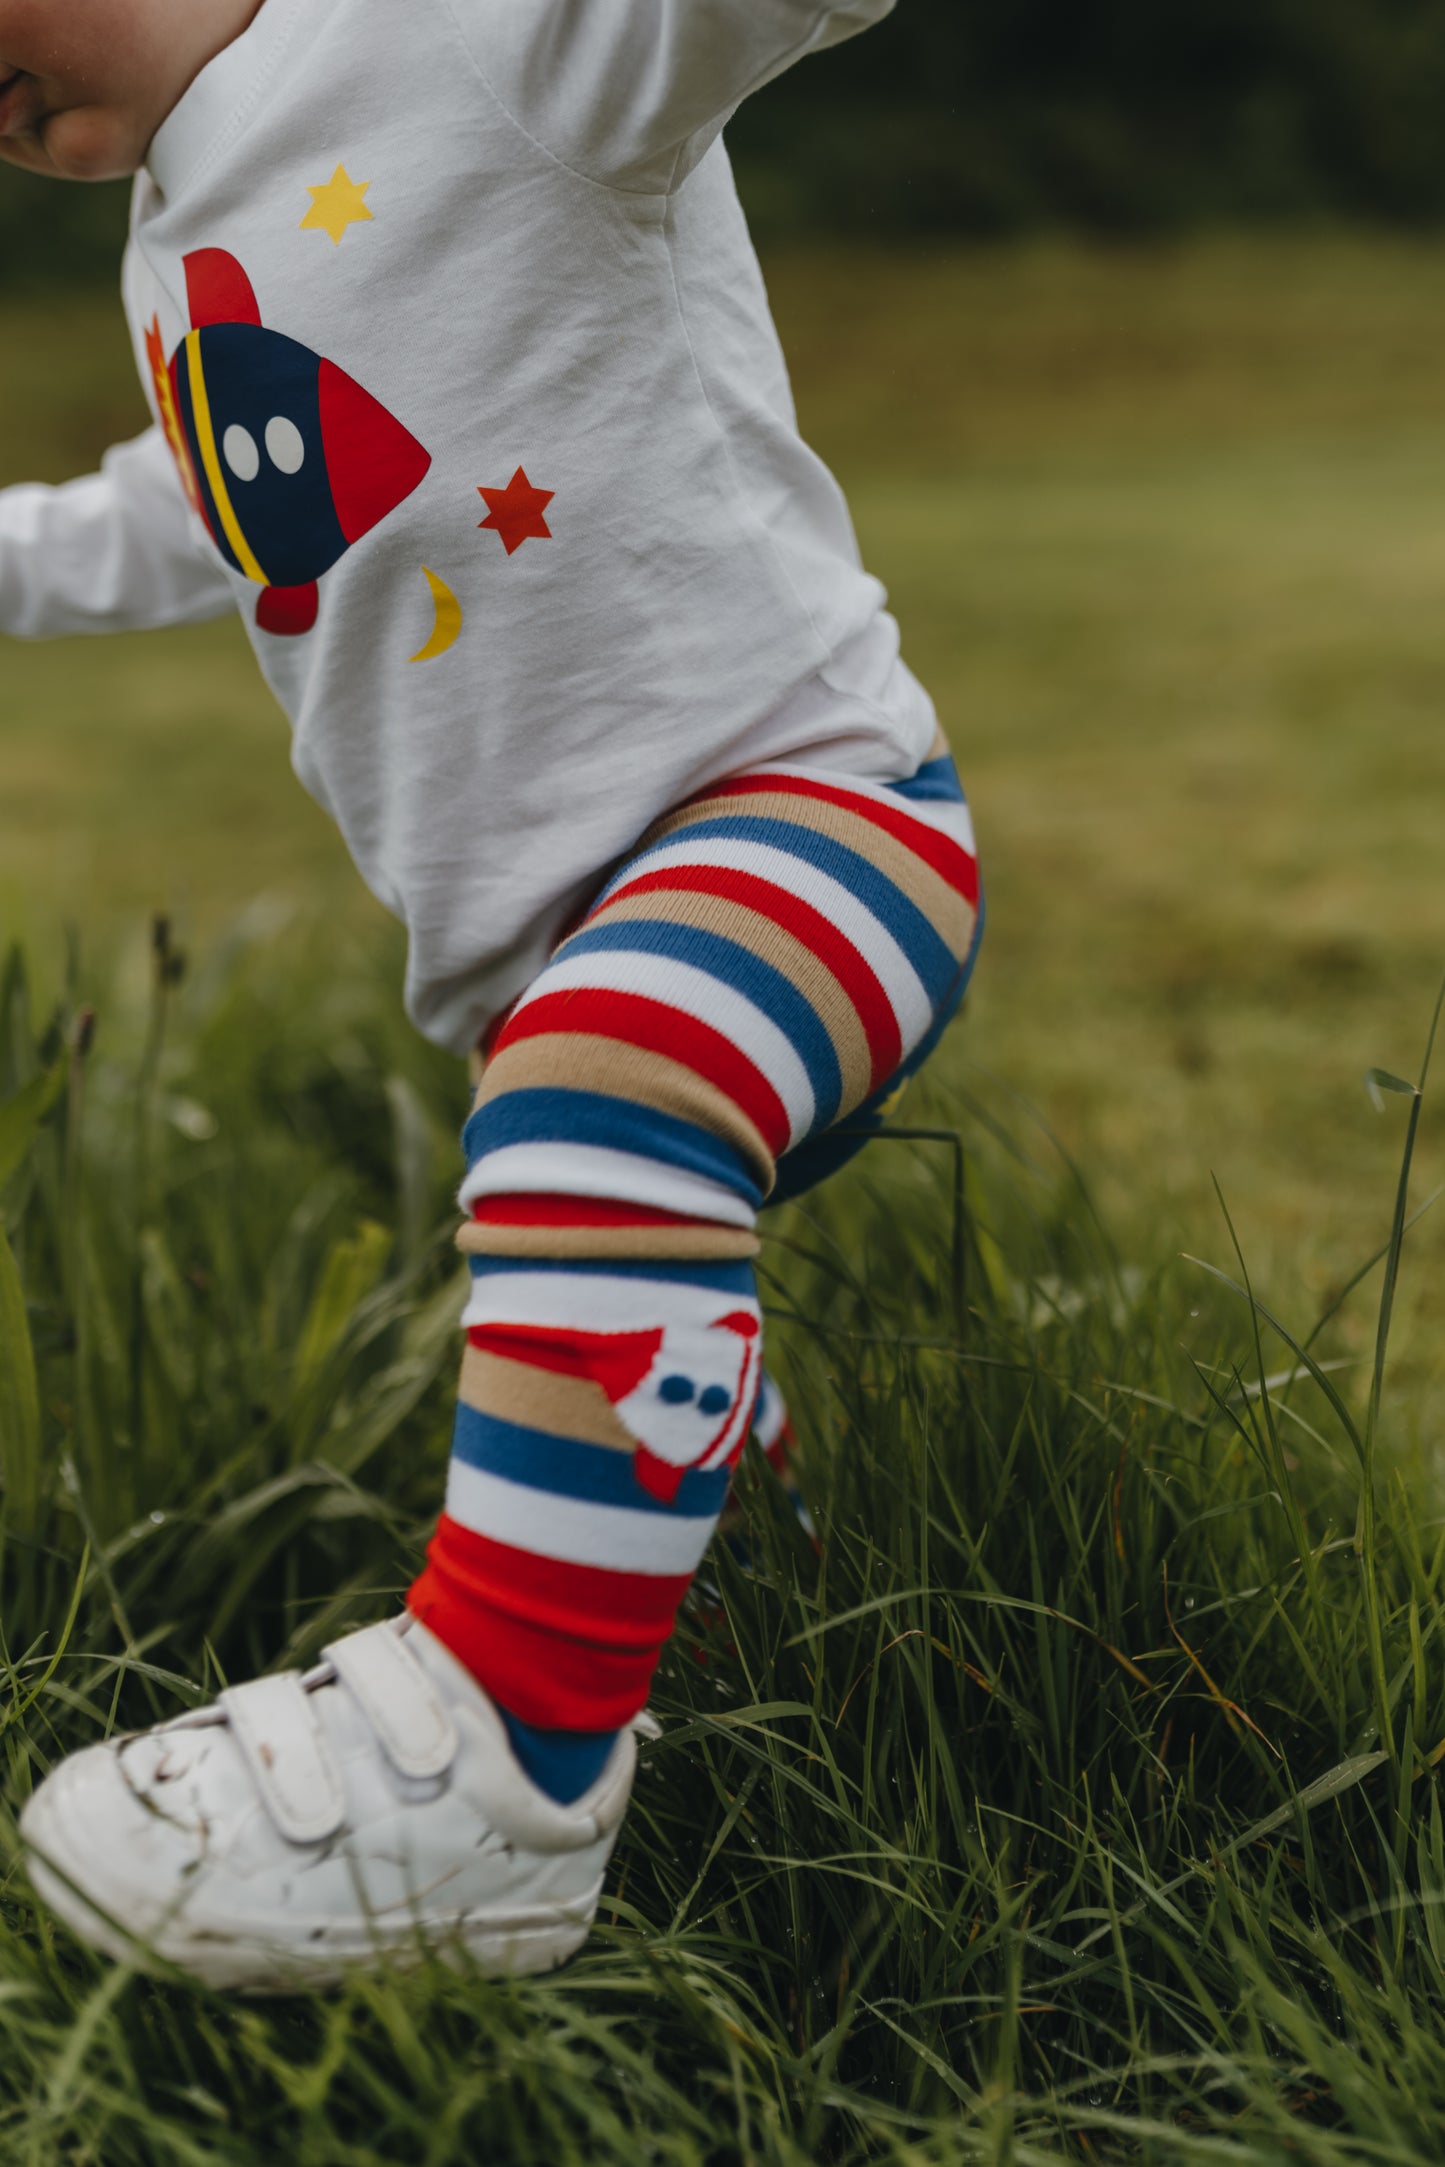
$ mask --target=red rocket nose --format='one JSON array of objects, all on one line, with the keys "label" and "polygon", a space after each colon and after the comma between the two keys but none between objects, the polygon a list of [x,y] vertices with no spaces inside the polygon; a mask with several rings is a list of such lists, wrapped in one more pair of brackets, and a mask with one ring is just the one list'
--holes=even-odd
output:
[{"label": "red rocket nose", "polygon": [[356,543],[417,489],[431,467],[430,455],[393,415],[342,370],[323,358],[319,378],[320,418],[324,452],[338,520],[348,544]]}]

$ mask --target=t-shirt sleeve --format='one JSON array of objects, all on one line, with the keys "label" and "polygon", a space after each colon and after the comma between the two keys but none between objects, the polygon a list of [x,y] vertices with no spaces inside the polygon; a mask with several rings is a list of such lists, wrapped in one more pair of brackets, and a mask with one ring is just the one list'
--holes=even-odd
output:
[{"label": "t-shirt sleeve", "polygon": [[56,487],[24,485],[0,491],[0,633],[26,638],[137,629],[200,622],[223,615],[235,607],[234,591],[222,571],[204,555],[168,448],[158,428],[107,453],[97,474]]},{"label": "t-shirt sleeve", "polygon": [[742,101],[797,61],[872,27],[891,12],[896,0],[446,0],[488,86],[515,121],[558,160],[597,182],[642,193],[669,193],[686,179]]}]

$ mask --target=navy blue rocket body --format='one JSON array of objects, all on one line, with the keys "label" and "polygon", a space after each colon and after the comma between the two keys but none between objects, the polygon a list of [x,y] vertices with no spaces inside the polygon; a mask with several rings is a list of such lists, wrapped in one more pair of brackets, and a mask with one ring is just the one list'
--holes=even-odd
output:
[{"label": "navy blue rocket body", "polygon": [[280,636],[310,631],[319,612],[318,582],[346,552],[416,489],[430,468],[430,456],[394,416],[342,370],[306,346],[264,326],[248,279],[235,257],[210,249],[185,259],[193,329],[166,365],[156,329],[151,355],[162,412],[185,486],[228,565],[263,588],[256,618],[262,629]]},{"label": "navy blue rocket body", "polygon": [[[224,462],[226,441],[239,429],[261,455],[253,480],[226,466],[226,490],[255,560],[265,569],[267,585],[292,589],[319,580],[351,546],[339,521],[322,438],[319,390],[320,356],[284,335],[250,325],[227,324],[195,333],[218,448]],[[226,560],[238,571],[248,570],[227,534],[200,450],[188,367],[177,369],[177,401],[211,530]],[[278,417],[290,422],[299,436],[304,457],[297,471],[286,474],[265,452],[267,429]]]}]

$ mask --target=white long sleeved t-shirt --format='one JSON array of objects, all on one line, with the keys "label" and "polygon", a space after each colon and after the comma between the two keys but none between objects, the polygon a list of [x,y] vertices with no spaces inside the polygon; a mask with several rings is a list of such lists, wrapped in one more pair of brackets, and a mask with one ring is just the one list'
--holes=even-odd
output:
[{"label": "white long sleeved t-shirt", "polygon": [[765,759],[811,760],[876,781],[905,776],[927,755],[937,725],[929,699],[904,666],[882,588],[863,571],[842,492],[799,434],[784,364],[720,133],[741,99],[799,58],[881,20],[894,0],[281,0],[266,0],[250,29],[201,74],[159,131],[136,185],[123,295],[155,427],[84,482],[0,492],[0,630],[26,636],[196,621],[238,607],[292,728],[296,772],[338,822],[365,880],[409,929],[408,1009],[427,1034],[461,1050],[532,979],[568,918],[659,813],[718,776]]}]

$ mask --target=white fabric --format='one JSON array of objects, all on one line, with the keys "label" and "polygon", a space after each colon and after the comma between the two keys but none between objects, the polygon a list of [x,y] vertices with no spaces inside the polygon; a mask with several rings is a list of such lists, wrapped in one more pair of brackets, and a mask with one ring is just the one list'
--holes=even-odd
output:
[{"label": "white fabric", "polygon": [[219,564],[200,550],[165,441],[155,428],[134,442],[111,449],[99,474],[53,488],[30,484],[0,492],[0,629],[24,637],[135,629],[203,621],[232,612],[237,600]]},{"label": "white fabric", "polygon": [[[426,477],[322,574],[315,629],[285,639],[256,627],[259,587],[232,568],[164,479],[158,439],[75,492],[0,496],[0,630],[36,633],[180,620],[239,605],[270,683],[292,720],[297,773],[339,823],[366,881],[410,928],[409,1009],[430,1036],[462,1049],[535,976],[563,923],[659,813],[724,772],[791,758],[883,783],[912,773],[933,742],[934,710],[905,667],[882,589],[863,572],[842,492],[799,436],[785,367],[719,131],[738,100],[798,57],[882,19],[888,0],[268,0],[249,31],[204,71],[160,131],[136,188],[124,292],[143,380],[162,419],[147,334],[167,364],[191,330],[185,258],[204,249],[231,255],[253,290],[262,325],[346,372],[425,448]],[[231,428],[233,493],[308,491],[331,458],[294,463],[294,415],[271,403],[265,363],[250,367],[240,402],[212,384],[218,474]],[[547,527],[509,555],[478,491],[506,489],[519,468],[550,500]],[[355,188],[326,193],[339,166]]]},{"label": "white fabric", "polygon": [[486,1153],[469,1173],[460,1190],[459,1203],[465,1212],[486,1196],[547,1193],[620,1201],[670,1212],[680,1217],[752,1230],[757,1214],[744,1198],[707,1177],[644,1156],[606,1147],[550,1141],[501,1147]]},{"label": "white fabric", "polygon": [[675,189],[696,166],[741,101],[803,56],[843,41],[891,13],[892,0],[659,0],[463,0],[447,0],[478,67],[510,111],[525,115],[533,134],[561,162],[603,185],[659,194]]},{"label": "white fabric", "polygon": [[569,1271],[550,1264],[544,1270],[487,1270],[476,1275],[463,1319],[463,1327],[537,1326],[565,1331],[581,1329],[591,1332],[649,1332],[667,1324],[707,1329],[718,1321],[721,1312],[755,1312],[754,1301],[665,1277],[655,1281],[628,1268],[627,1276]]},{"label": "white fabric", "polygon": [[694,1575],[712,1537],[718,1516],[648,1513],[533,1489],[454,1458],[450,1464],[445,1511],[460,1525],[487,1538],[560,1563],[658,1577]]}]

